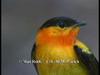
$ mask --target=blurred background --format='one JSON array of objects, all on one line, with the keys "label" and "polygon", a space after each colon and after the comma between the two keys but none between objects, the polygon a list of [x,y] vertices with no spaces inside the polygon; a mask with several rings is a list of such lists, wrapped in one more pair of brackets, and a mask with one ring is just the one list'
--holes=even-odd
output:
[{"label": "blurred background", "polygon": [[98,20],[98,0],[2,0],[2,75],[37,75],[33,65],[31,64],[24,64],[19,62],[19,60],[24,60],[22,59],[30,60],[31,55],[31,51],[34,41],[35,36],[38,29],[44,22],[50,18],[57,16],[65,16],[78,19],[82,21],[86,21],[87,25],[81,28],[81,30],[79,36],[80,40],[82,40],[89,46],[96,57],[98,59]]}]

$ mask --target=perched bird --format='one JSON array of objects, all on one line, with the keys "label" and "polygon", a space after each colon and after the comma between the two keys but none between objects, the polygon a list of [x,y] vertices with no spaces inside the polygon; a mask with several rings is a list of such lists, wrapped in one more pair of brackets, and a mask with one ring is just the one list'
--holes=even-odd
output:
[{"label": "perched bird", "polygon": [[89,48],[82,42],[77,38],[81,25],[82,26],[86,24],[80,22],[80,21],[71,18],[65,17],[55,17],[50,19],[43,24],[38,31],[35,39],[35,43],[33,47],[31,56],[32,60],[41,61],[41,63],[34,63],[34,65],[36,69],[38,75],[98,75],[98,62],[96,58],[94,56]]}]

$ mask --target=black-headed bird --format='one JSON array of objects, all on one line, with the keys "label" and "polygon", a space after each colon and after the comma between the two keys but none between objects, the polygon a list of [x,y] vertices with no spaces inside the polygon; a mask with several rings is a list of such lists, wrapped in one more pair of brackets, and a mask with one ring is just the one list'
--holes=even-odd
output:
[{"label": "black-headed bird", "polygon": [[35,40],[35,43],[32,50],[32,55],[31,53],[32,60],[38,61],[38,63],[34,63],[36,70],[38,75],[98,75],[98,62],[96,58],[94,56],[90,49],[82,42],[77,38],[79,31],[81,26],[85,25],[85,24],[77,20],[71,18],[65,17],[56,17],[52,18],[47,21],[42,25],[37,33]]}]

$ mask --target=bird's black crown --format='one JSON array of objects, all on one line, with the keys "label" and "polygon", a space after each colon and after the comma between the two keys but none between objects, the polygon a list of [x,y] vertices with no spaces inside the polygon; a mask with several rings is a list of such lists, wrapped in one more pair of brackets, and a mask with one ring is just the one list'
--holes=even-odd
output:
[{"label": "bird's black crown", "polygon": [[54,26],[58,26],[62,28],[64,27],[68,27],[72,26],[76,24],[78,24],[80,23],[76,20],[71,18],[65,17],[56,17],[52,18],[45,22],[41,27],[42,28],[44,28]]}]

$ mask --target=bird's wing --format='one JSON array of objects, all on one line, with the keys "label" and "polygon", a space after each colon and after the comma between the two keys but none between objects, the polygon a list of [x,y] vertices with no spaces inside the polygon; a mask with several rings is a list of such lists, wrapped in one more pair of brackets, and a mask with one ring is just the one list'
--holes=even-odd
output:
[{"label": "bird's wing", "polygon": [[90,50],[89,51],[89,47],[88,49],[84,44],[79,41],[78,41],[74,47],[75,51],[79,58],[83,63],[84,64],[85,64],[90,73],[90,75],[99,75],[99,66],[98,68],[99,65],[97,60]]},{"label": "bird's wing", "polygon": [[[34,44],[32,49],[31,56],[31,60],[35,60],[36,61],[35,55],[36,53],[36,44]],[[37,73],[39,75],[38,72],[37,68],[36,63],[33,63]]]}]

